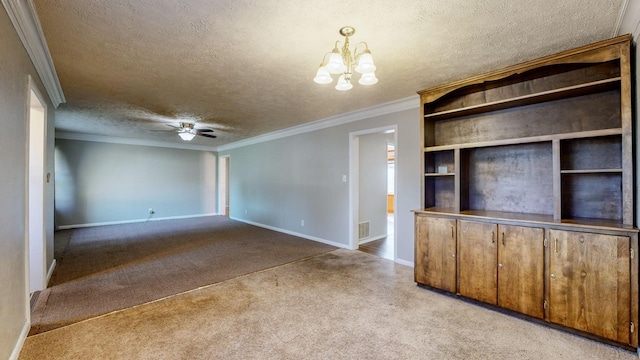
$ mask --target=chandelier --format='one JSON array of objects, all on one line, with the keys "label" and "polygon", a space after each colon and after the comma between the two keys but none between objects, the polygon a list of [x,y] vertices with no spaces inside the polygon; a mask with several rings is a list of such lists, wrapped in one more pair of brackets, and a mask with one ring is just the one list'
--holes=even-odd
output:
[{"label": "chandelier", "polygon": [[[344,44],[341,50],[339,48],[340,41],[336,41],[333,51],[325,54],[315,77],[313,81],[319,84],[330,84],[333,80],[330,74],[341,74],[335,87],[335,89],[342,91],[350,90],[353,86],[351,82],[354,70],[362,75],[357,82],[362,85],[371,85],[376,84],[378,80],[375,75],[376,68],[366,42],[361,42],[356,45],[352,54],[349,48],[349,37],[355,33],[355,29],[350,26],[345,26],[339,30],[341,35],[345,37]],[[363,44],[365,48],[358,52],[358,47]],[[329,57],[327,61],[327,54]]]}]

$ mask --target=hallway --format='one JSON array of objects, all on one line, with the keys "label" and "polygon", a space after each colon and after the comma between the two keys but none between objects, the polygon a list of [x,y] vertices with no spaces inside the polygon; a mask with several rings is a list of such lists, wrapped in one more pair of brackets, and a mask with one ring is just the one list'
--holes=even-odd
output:
[{"label": "hallway", "polygon": [[394,214],[388,214],[387,219],[387,230],[388,234],[387,237],[362,244],[358,247],[360,251],[379,256],[379,257],[391,260],[394,260],[394,241],[395,243],[394,234]]}]

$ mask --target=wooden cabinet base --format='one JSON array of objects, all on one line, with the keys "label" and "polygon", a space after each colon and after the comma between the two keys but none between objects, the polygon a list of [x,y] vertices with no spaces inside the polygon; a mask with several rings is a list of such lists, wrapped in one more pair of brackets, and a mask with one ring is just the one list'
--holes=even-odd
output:
[{"label": "wooden cabinet base", "polygon": [[421,211],[415,211],[416,237],[415,281],[421,286],[436,290],[529,320],[537,319],[541,323],[596,340],[628,349],[638,349],[639,298],[638,251],[638,230],[630,227],[610,227],[546,221],[521,220]]}]

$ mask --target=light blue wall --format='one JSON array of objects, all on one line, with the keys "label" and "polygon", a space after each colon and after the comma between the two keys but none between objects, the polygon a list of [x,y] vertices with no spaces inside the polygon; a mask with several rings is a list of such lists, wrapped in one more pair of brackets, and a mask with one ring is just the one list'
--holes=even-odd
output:
[{"label": "light blue wall", "polygon": [[74,140],[56,139],[56,218],[58,226],[63,227],[92,224],[145,220],[149,217],[149,209],[156,211],[152,218],[162,218],[211,214],[216,212],[215,178],[216,164],[216,155],[211,152],[192,150]]},{"label": "light blue wall", "polygon": [[[396,198],[397,206],[397,257],[400,262],[413,263],[413,215],[410,211],[420,206],[420,179],[419,102],[416,97],[416,108],[389,114],[260,143],[220,151],[220,155],[230,154],[230,213],[231,217],[319,239],[344,247],[349,247],[349,182],[342,182],[342,177],[349,174],[349,133],[393,125],[397,125],[396,168],[398,182]],[[305,225],[301,226],[300,220],[305,220]]]},{"label": "light blue wall", "polygon": [[[26,181],[28,128],[27,111],[29,104],[28,94],[30,90],[28,79],[29,74],[48,106],[47,124],[46,171],[53,174],[53,157],[54,109],[23,46],[11,23],[4,7],[0,7],[0,129],[0,168],[0,197],[2,206],[0,208],[0,359],[8,359],[14,350],[18,351],[21,335],[25,335],[29,328],[28,316],[29,306],[25,231],[26,219]],[[53,181],[45,186],[45,204],[46,266],[49,270],[53,260]]]}]

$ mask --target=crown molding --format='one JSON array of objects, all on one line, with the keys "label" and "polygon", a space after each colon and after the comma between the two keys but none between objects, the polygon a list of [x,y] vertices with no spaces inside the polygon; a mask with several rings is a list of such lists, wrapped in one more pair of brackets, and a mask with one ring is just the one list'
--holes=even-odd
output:
[{"label": "crown molding", "polygon": [[640,0],[624,0],[616,24],[613,35],[614,36],[625,34],[632,34],[634,40],[640,36]]},{"label": "crown molding", "polygon": [[419,108],[419,96],[416,95],[402,99],[377,105],[375,106],[338,115],[269,133],[227,144],[218,146],[216,151],[225,151],[237,148],[260,143],[309,132],[370,118],[398,112],[411,109]]},{"label": "crown molding", "polygon": [[87,141],[131,145],[182,149],[191,150],[219,152],[236,148],[278,139],[299,134],[305,133],[374,117],[394,113],[419,107],[419,98],[417,95],[406,98],[347,113],[292,127],[228,144],[217,146],[209,146],[175,143],[150,140],[135,139],[61,131],[56,131],[55,138],[59,139]]},{"label": "crown molding", "polygon": [[56,139],[74,140],[85,141],[130,145],[182,149],[186,150],[209,151],[216,152],[216,148],[212,146],[204,146],[202,145],[174,143],[152,140],[148,140],[128,138],[124,138],[89,134],[68,132],[60,131],[56,131],[55,136]]},{"label": "crown molding", "polygon": [[62,103],[66,102],[43,32],[32,0],[1,0],[4,7],[35,68],[39,75],[52,103],[56,108]]}]

